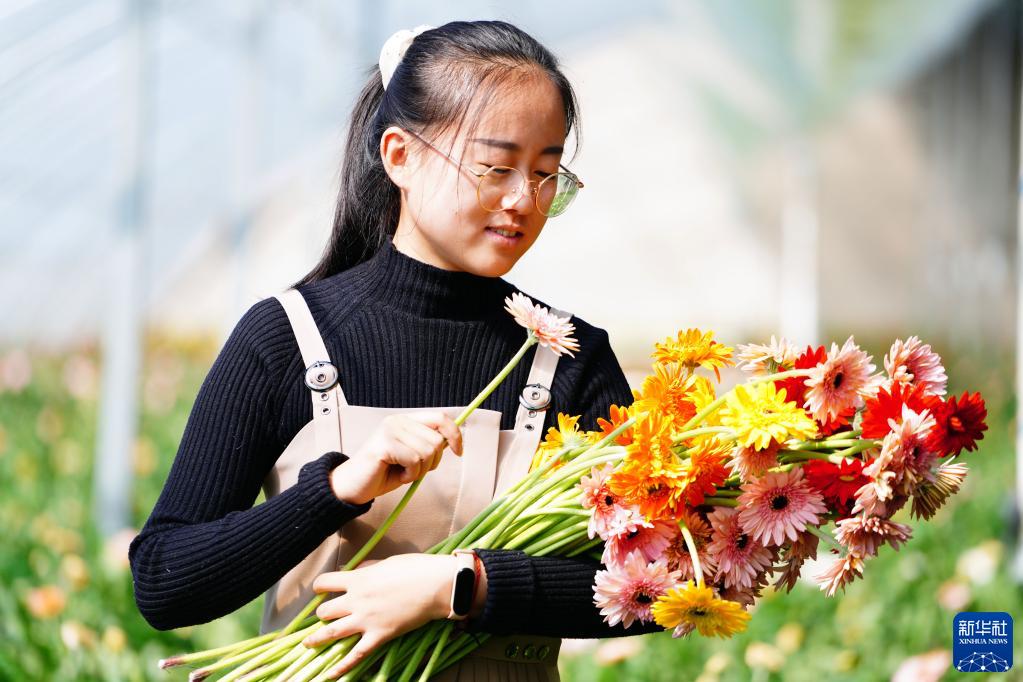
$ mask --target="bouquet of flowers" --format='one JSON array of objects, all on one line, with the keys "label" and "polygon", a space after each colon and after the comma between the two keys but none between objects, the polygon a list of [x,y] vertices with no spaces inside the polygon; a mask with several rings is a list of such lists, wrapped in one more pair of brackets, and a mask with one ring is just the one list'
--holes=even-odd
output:
[{"label": "bouquet of flowers", "polygon": [[[598,555],[605,567],[596,574],[593,602],[610,625],[653,620],[676,635],[729,636],[746,628],[747,609],[776,574],[774,585],[792,590],[805,560],[816,557],[820,540],[830,545],[835,560],[817,580],[829,596],[862,574],[864,563],[886,543],[896,549],[910,538],[912,528],[891,518],[909,502],[914,517],[928,519],[962,484],[967,468],[956,459],[963,449],[973,451],[986,428],[984,402],[978,393],[945,398],[947,378],[939,357],[916,337],[893,343],[880,373],[851,337],[841,346],[797,349],[784,340],[732,349],[713,340],[712,334],[690,329],[655,345],[653,367],[628,406],[609,405],[608,418],[598,420],[599,431],[579,431],[577,417],[561,414],[538,448],[528,474],[457,533],[427,552],[448,553],[457,548],[516,548],[533,555]],[[358,634],[309,650],[301,641],[323,624],[313,614],[321,594],[285,629],[214,650],[161,660],[161,667],[214,661],[193,672],[191,680],[225,672],[224,680],[321,680],[334,678],[334,668],[358,640]],[[487,634],[468,635],[446,620],[431,623],[386,643],[346,673],[341,679],[425,680],[486,642]],[[529,332],[522,350],[455,422],[459,423],[499,384],[531,344],[539,342],[566,354],[578,347],[570,337],[572,325],[523,298],[508,301],[508,309]],[[751,377],[717,397],[721,369],[736,363]],[[387,522],[346,568],[353,568],[387,530]]]}]

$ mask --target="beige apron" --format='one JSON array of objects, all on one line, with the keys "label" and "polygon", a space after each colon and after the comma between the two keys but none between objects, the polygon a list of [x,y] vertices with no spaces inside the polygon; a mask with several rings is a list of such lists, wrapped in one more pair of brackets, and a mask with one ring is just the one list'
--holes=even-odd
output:
[{"label": "beige apron", "polygon": [[[382,559],[394,554],[422,552],[459,530],[494,499],[526,474],[540,439],[558,354],[538,344],[512,430],[500,430],[501,412],[477,407],[463,424],[463,454],[460,458],[447,447],[437,468],[426,475],[409,504],[367,558]],[[313,417],[290,442],[262,484],[267,500],[295,483],[301,466],[329,451],[355,452],[383,419],[390,414],[441,410],[456,418],[463,407],[379,408],[348,404],[315,322],[300,292],[292,288],[276,296],[283,306],[297,338],[313,403]],[[364,544],[407,491],[407,485],[376,498],[371,508],[339,529],[267,591],[261,628],[262,634],[286,626],[315,595],[310,587],[316,575],[340,569]],[[486,643],[433,679],[452,682],[466,680],[559,680],[557,660],[561,639],[541,636],[491,636]],[[562,317],[569,313],[553,310]]]}]

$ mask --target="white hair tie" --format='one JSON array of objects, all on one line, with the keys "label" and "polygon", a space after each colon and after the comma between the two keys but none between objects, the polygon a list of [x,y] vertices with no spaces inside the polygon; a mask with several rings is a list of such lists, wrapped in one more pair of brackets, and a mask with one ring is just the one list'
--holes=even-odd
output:
[{"label": "white hair tie", "polygon": [[386,88],[394,72],[402,58],[416,36],[425,31],[436,27],[423,24],[411,29],[401,29],[392,34],[384,44],[380,52],[379,63],[383,87]]}]

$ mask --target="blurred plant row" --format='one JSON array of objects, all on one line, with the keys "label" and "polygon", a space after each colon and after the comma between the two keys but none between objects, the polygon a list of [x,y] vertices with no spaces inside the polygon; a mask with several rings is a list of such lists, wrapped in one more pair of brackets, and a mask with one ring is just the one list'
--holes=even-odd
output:
[{"label": "blurred plant row", "polygon": [[[216,622],[169,632],[154,631],[136,611],[126,548],[158,496],[199,386],[217,351],[214,341],[193,342],[154,336],[146,341],[145,369],[140,388],[143,421],[133,454],[135,479],[132,527],[106,540],[91,527],[92,473],[100,377],[98,352],[89,346],[59,355],[15,349],[0,352],[0,523],[6,539],[0,561],[0,680],[184,680],[183,672],[159,672],[154,662],[176,652],[206,649],[257,633],[261,599]],[[989,403],[989,430],[972,459],[964,490],[928,524],[914,524],[914,538],[902,551],[877,557],[866,579],[852,583],[843,596],[827,600],[812,583],[801,583],[783,600],[767,590],[748,631],[728,640],[673,640],[668,634],[601,641],[566,641],[561,660],[566,680],[811,680],[828,674],[844,680],[889,680],[897,670],[908,680],[938,679],[950,669],[952,616],[963,610],[1022,612],[1023,595],[1010,576],[1012,524],[1010,496],[1014,477],[1012,376],[1007,355],[943,352],[951,374],[963,386],[949,385],[950,391],[982,389]]]}]

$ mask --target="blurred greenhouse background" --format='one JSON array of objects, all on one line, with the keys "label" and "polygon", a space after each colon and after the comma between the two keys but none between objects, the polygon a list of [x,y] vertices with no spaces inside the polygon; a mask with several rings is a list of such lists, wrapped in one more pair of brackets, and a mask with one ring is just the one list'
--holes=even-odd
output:
[{"label": "blurred greenhouse background", "polygon": [[1023,554],[1018,552],[1017,381],[1020,334],[1019,212],[1021,9],[1016,0],[634,0],[628,3],[335,0],[6,0],[0,4],[0,526],[7,530],[0,560],[0,679],[144,680],[185,678],[156,670],[158,657],[247,637],[258,627],[258,602],[214,623],[168,632],[154,632],[134,609],[126,546],[149,513],[172,461],[198,386],[242,311],[306,274],[325,244],[332,217],[345,124],[362,77],[393,30],[460,19],[505,18],[531,33],[558,54],[580,98],[584,145],[564,158],[587,184],[574,209],[554,222],[507,279],[605,329],[634,386],[646,375],[652,343],[682,328],[698,325],[732,345],[782,334],[802,344],[840,342],[853,332],[879,363],[892,340],[918,333],[944,357],[954,392],[981,390],[989,405],[989,428],[962,493],[900,551],[881,556],[841,598],[825,599],[810,581],[786,595],[767,594],[748,632],[724,642],[659,636],[565,643],[562,669],[566,680],[657,680],[950,679],[951,621],[958,610],[1023,612]]}]

